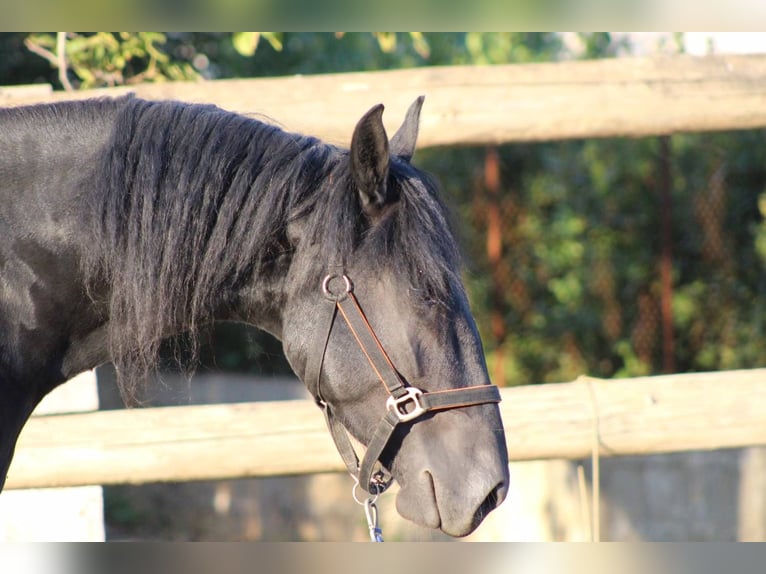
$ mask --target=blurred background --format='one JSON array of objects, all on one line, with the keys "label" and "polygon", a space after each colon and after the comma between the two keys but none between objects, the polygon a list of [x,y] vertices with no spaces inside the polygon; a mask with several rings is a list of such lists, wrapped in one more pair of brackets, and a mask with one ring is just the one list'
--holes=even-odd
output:
[{"label": "blurred background", "polygon": [[[495,385],[510,386],[570,381],[583,374],[610,379],[672,373],[766,367],[766,131],[753,130],[640,138],[593,139],[483,147],[426,148],[417,152],[415,163],[439,179],[464,250],[465,279]],[[752,52],[766,49],[765,34],[618,33],[70,33],[65,38],[68,67],[62,74],[56,34],[0,33],[0,86],[43,83],[70,90],[176,80],[265,77],[468,64],[486,65],[690,53]],[[106,539],[364,540],[364,516],[348,496],[350,482],[344,475],[103,488]],[[725,451],[614,459],[601,462],[603,538],[617,540],[766,540],[766,454],[759,448]],[[168,373],[165,391],[153,395],[153,405],[302,397],[302,388],[294,382],[278,341],[241,325],[220,325],[210,332],[191,390]],[[577,461],[512,463],[513,492],[496,519],[479,530],[477,540],[587,540],[576,478]],[[392,539],[431,539],[439,536],[400,522],[387,502],[382,511]],[[108,367],[99,372],[100,408],[121,408]],[[589,480],[593,469],[583,462]]]}]

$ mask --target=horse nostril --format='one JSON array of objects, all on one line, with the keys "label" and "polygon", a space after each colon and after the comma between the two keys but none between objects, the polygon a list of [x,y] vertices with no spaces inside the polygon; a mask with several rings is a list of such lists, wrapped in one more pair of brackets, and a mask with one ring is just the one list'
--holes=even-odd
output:
[{"label": "horse nostril", "polygon": [[507,488],[504,482],[501,481],[492,489],[477,509],[473,517],[473,528],[475,529],[491,511],[498,507],[504,500],[507,493]]}]

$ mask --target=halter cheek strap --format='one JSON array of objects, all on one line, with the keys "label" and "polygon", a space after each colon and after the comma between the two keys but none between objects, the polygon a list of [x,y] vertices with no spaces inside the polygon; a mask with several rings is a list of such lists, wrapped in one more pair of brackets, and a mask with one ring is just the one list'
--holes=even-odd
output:
[{"label": "halter cheek strap", "polygon": [[[382,493],[393,482],[393,478],[385,468],[377,464],[396,428],[401,423],[414,421],[430,412],[489,403],[498,403],[501,399],[498,388],[492,384],[437,391],[426,391],[410,386],[399,374],[374,331],[353,292],[353,284],[348,276],[331,274],[322,281],[322,290],[325,296],[333,305],[328,310],[328,328],[325,336],[307,358],[305,379],[315,397],[317,403],[323,410],[329,429],[337,448],[349,471],[360,487],[372,494]],[[383,385],[389,396],[386,402],[386,411],[375,429],[364,456],[360,462],[345,428],[335,416],[331,405],[322,397],[320,383],[323,362],[330,336],[338,314],[343,318],[378,379]],[[331,283],[337,279],[343,280],[343,291],[332,292]]]}]

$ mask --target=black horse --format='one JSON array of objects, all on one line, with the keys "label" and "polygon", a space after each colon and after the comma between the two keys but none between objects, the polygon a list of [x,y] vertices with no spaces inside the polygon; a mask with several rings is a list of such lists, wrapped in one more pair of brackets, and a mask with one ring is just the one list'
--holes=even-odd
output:
[{"label": "black horse", "polygon": [[354,461],[341,426],[374,451],[360,487],[373,492],[387,483],[381,478],[387,471],[401,483],[396,507],[405,518],[456,536],[467,535],[505,498],[508,480],[506,445],[496,395],[491,390],[481,344],[461,281],[458,252],[433,180],[411,165],[422,98],[413,104],[402,127],[389,142],[382,123],[382,104],[373,108],[358,122],[348,151],[212,106],[147,101],[129,97],[0,109],[0,489],[4,482],[19,432],[41,397],[76,374],[111,360],[116,366],[122,394],[129,401],[156,361],[162,340],[184,332],[194,344],[199,328],[214,321],[243,321],[278,336],[291,366],[325,408],[334,435],[353,472]]}]

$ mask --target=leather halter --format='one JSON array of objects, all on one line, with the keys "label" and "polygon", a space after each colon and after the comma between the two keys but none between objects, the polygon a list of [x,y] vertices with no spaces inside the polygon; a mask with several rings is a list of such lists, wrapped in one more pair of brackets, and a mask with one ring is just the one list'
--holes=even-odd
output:
[{"label": "leather halter", "polygon": [[[333,305],[327,310],[330,314],[326,336],[307,358],[305,379],[318,405],[322,408],[331,434],[338,450],[350,473],[360,487],[374,496],[387,489],[394,480],[385,467],[374,468],[399,423],[414,421],[430,412],[489,403],[497,403],[501,400],[499,389],[493,385],[484,385],[436,391],[426,391],[410,386],[397,371],[365,315],[353,291],[353,284],[347,275],[329,274],[322,281],[322,290],[325,296]],[[321,395],[320,380],[324,358],[331,333],[338,313],[342,316],[378,378],[389,395],[385,406],[386,412],[378,424],[361,462],[356,454],[347,431],[335,416],[332,407]],[[341,279],[344,285],[343,290],[336,293],[331,290],[331,281]]]}]

